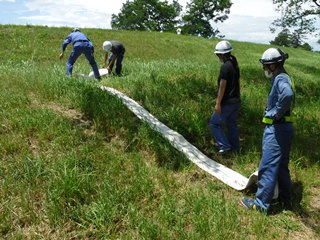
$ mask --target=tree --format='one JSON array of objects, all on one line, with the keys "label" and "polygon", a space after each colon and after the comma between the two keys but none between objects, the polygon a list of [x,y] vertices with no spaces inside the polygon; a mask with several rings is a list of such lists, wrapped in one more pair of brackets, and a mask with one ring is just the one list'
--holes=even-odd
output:
[{"label": "tree", "polygon": [[305,43],[301,45],[300,48],[301,48],[308,51],[312,51],[312,47],[307,43]]},{"label": "tree", "polygon": [[219,33],[219,29],[213,29],[211,22],[222,22],[228,18],[227,14],[231,13],[230,12],[230,8],[232,4],[230,0],[193,0],[187,4],[187,12],[182,18],[182,33],[184,34],[199,35],[205,37],[214,37]]},{"label": "tree", "polygon": [[273,41],[270,41],[270,44],[287,47],[300,48],[310,51],[312,50],[312,48],[308,43],[304,43],[302,44],[298,37],[294,32],[292,35],[288,29],[283,29]]},{"label": "tree", "polygon": [[289,37],[290,39],[290,33],[288,29],[283,29],[273,41],[270,41],[270,44],[281,46],[288,47],[292,46],[291,45],[291,43]]},{"label": "tree", "polygon": [[178,1],[174,0],[172,4],[170,4],[166,1],[163,2],[158,0],[137,0],[131,1],[127,0],[123,5],[119,14],[117,15],[113,14],[112,16],[111,25],[113,29],[124,30],[137,30],[160,31],[175,31],[175,26],[178,22],[177,18],[180,14],[182,8]]},{"label": "tree", "polygon": [[295,47],[301,46],[304,40],[308,34],[313,34],[316,29],[314,25],[316,17],[320,15],[320,1],[314,0],[273,0],[273,3],[281,14],[281,18],[277,19],[272,23],[272,27],[269,29],[273,32],[275,32],[276,28],[287,29],[291,29],[292,31],[291,37],[292,37],[291,41]]}]

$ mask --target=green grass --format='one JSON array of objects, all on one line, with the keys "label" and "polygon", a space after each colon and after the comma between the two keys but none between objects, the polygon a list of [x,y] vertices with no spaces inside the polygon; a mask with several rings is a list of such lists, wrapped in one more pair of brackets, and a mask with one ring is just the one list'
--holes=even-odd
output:
[{"label": "green grass", "polygon": [[[65,60],[58,60],[62,41],[71,29],[30,26],[0,25],[0,31],[0,148],[0,238],[9,239],[299,239],[303,238],[316,239],[320,237],[319,214],[319,169],[320,113],[319,54],[296,49],[284,48],[290,57],[286,65],[288,71],[296,82],[297,100],[295,111],[297,122],[290,166],[295,189],[294,210],[290,212],[275,211],[270,216],[248,211],[238,206],[238,200],[243,194],[232,189],[198,168],[177,151],[161,136],[139,120],[117,99],[98,89],[99,85],[111,86],[123,92],[138,102],[161,121],[184,136],[189,141],[210,157],[247,176],[256,170],[261,156],[261,141],[263,129],[261,122],[269,84],[258,61],[259,57],[270,46],[233,41],[234,54],[238,59],[241,71],[242,108],[239,118],[242,154],[225,157],[216,156],[208,123],[213,110],[216,91],[216,81],[220,63],[213,53],[213,49],[218,40],[163,33],[116,31],[97,29],[83,29],[96,46],[95,54],[99,67],[103,63],[102,42],[108,39],[117,39],[124,43],[127,50],[124,62],[124,78],[110,77],[98,83],[77,78],[65,78]],[[88,73],[92,70],[84,57],[80,57],[74,68],[74,73]],[[247,191],[248,196],[253,196],[255,191]]]}]

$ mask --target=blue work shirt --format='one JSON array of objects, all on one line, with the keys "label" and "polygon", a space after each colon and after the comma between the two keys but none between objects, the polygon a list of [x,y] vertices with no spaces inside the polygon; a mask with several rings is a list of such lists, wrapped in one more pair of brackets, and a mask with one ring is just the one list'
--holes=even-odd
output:
[{"label": "blue work shirt", "polygon": [[265,117],[272,118],[273,120],[277,114],[277,118],[281,118],[285,116],[290,116],[290,110],[291,104],[294,99],[294,93],[292,87],[291,81],[289,76],[282,70],[271,79],[271,84],[272,86],[268,96],[267,103],[267,105],[265,113]]},{"label": "blue work shirt", "polygon": [[93,45],[92,43],[85,34],[79,31],[75,31],[77,32],[73,32],[66,37],[63,42],[62,47],[62,51],[64,52],[68,44],[71,43],[74,45],[72,46],[77,46],[85,43],[88,47],[93,47]]}]

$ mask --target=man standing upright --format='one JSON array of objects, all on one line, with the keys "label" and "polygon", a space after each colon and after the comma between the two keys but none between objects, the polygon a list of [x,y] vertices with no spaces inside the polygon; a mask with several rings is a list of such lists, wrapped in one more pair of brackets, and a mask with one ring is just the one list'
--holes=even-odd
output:
[{"label": "man standing upright", "polygon": [[75,28],[64,40],[62,46],[62,51],[60,55],[60,59],[62,59],[64,55],[64,52],[68,44],[71,43],[73,44],[73,48],[67,61],[67,65],[66,74],[68,76],[72,75],[73,66],[76,61],[81,54],[84,54],[86,58],[91,66],[93,70],[95,78],[99,80],[101,79],[96,62],[94,56],[94,47],[92,43],[85,34],[81,32],[78,28]]},{"label": "man standing upright", "polygon": [[271,87],[267,99],[267,107],[262,121],[266,124],[263,136],[262,145],[262,157],[259,165],[258,180],[258,187],[255,199],[245,198],[241,198],[241,204],[247,208],[264,212],[268,212],[273,197],[276,184],[278,183],[279,189],[279,201],[284,209],[292,209],[292,195],[293,189],[289,167],[289,158],[292,142],[294,129],[292,119],[292,110],[295,99],[294,85],[284,67],[284,64],[289,55],[278,48],[269,48],[263,54],[260,60],[267,78],[271,79],[270,83]]},{"label": "man standing upright", "polygon": [[[217,84],[218,86],[218,91],[214,111],[210,120],[210,125],[211,131],[219,147],[218,152],[220,153],[224,153],[232,151],[239,152],[240,148],[239,143],[239,132],[237,124],[237,119],[240,107],[240,71],[236,57],[231,54],[232,48],[231,44],[227,41],[224,40],[217,43],[214,53],[216,54],[222,64],[221,66]],[[228,135],[225,134],[223,127],[224,122],[227,126],[228,130]]]}]

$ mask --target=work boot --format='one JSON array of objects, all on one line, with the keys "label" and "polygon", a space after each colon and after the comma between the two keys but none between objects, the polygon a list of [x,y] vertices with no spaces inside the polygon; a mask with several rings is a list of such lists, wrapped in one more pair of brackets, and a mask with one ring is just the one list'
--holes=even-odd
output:
[{"label": "work boot", "polygon": [[289,199],[284,199],[280,197],[279,197],[278,201],[279,201],[281,208],[284,210],[292,211],[293,210],[292,201]]},{"label": "work boot", "polygon": [[253,199],[242,197],[240,200],[240,204],[248,209],[257,211],[266,213],[266,210],[265,210],[261,208],[255,204]]}]

